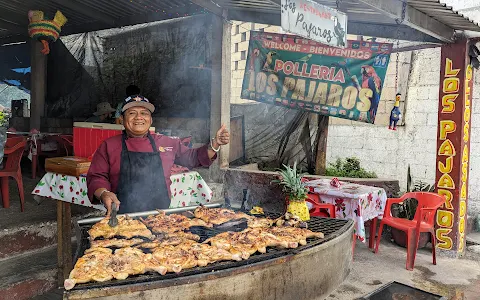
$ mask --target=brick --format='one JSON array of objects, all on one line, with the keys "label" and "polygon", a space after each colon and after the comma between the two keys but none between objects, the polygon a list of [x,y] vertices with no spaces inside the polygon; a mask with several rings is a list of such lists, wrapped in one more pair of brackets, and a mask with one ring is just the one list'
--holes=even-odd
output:
[{"label": "brick", "polygon": [[249,41],[244,41],[246,42],[240,42],[238,45],[238,50],[241,51],[247,51],[249,46]]},{"label": "brick", "polygon": [[231,42],[232,44],[241,42],[241,34],[236,34],[231,37]]},{"label": "brick", "polygon": [[438,113],[429,113],[427,116],[427,126],[437,126],[438,124]]},{"label": "brick", "polygon": [[238,69],[240,70],[244,70],[246,65],[246,61],[244,59],[243,61],[239,61],[238,64]]},{"label": "brick", "polygon": [[407,109],[407,112],[405,116],[406,120],[405,119],[406,123],[413,126],[418,125],[426,125],[427,123],[427,119],[425,114],[424,113],[412,112],[411,110]]},{"label": "brick", "polygon": [[233,62],[236,61],[240,61],[241,59],[241,54],[240,52],[236,52],[231,54],[231,59]]}]

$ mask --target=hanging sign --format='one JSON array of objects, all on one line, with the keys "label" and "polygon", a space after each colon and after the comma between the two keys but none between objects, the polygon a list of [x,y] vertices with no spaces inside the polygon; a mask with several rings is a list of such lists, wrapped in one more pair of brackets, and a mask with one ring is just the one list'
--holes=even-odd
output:
[{"label": "hanging sign", "polygon": [[374,122],[389,61],[392,44],[355,41],[348,41],[345,49],[329,47],[310,40],[295,36],[260,32],[251,32],[248,54],[242,88],[241,98],[299,109],[326,115],[370,123]]},{"label": "hanging sign", "polygon": [[344,48],[347,42],[347,15],[335,9],[307,0],[282,0],[281,5],[281,26],[283,30],[330,46]]}]

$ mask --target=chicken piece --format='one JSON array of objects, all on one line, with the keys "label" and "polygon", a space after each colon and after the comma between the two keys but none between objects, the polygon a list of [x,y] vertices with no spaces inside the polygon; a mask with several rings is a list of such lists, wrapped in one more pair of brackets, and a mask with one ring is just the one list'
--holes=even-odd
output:
[{"label": "chicken piece", "polygon": [[146,271],[153,271],[158,273],[162,275],[164,275],[166,274],[168,270],[167,267],[163,266],[160,262],[155,259],[151,253],[147,253],[149,254],[145,254],[144,260],[145,268]]},{"label": "chicken piece", "polygon": [[195,256],[190,252],[177,247],[171,246],[168,246],[160,248],[156,248],[153,253],[153,258],[157,261],[159,265],[165,267],[168,272],[172,272],[179,273],[183,269],[193,268],[197,266],[197,262]]},{"label": "chicken piece", "polygon": [[303,245],[307,245],[307,238],[322,238],[324,237],[323,233],[317,232],[313,232],[307,229],[302,228],[288,227],[271,227],[266,231],[274,235],[278,238],[282,240],[287,241],[289,248],[297,248],[298,244]]},{"label": "chicken piece", "polygon": [[243,231],[249,235],[252,240],[255,240],[260,253],[266,253],[266,247],[271,247],[288,248],[288,242],[284,241],[272,234],[267,232],[268,231],[262,230],[265,228],[255,228],[251,229],[247,229]]},{"label": "chicken piece", "polygon": [[208,239],[203,243],[209,243],[217,248],[227,250],[234,255],[240,255],[244,259],[248,259],[252,255],[258,251],[266,252],[266,247],[261,240],[252,239],[253,236],[247,234],[242,232],[224,232]]},{"label": "chicken piece", "polygon": [[112,238],[114,239],[99,240],[95,240],[90,242],[90,248],[103,248],[114,247],[118,248],[131,247],[135,245],[137,245],[143,242],[145,240],[136,238],[128,240],[126,239],[120,239]]},{"label": "chicken piece", "polygon": [[260,218],[256,217],[248,220],[248,224],[247,222],[249,228],[267,228],[272,226],[274,222],[274,220],[267,218]]},{"label": "chicken piece", "polygon": [[109,218],[104,218],[99,222],[93,225],[91,229],[88,232],[91,240],[94,240],[99,237],[102,237],[106,239],[112,238],[116,236],[120,236],[130,238],[137,236],[148,238],[152,238],[152,234],[150,230],[148,230],[146,226],[139,221],[130,218],[125,216],[120,216],[122,217],[118,217],[118,225],[114,227],[110,227],[108,224]]},{"label": "chicken piece", "polygon": [[197,219],[190,219],[183,215],[175,214],[166,215],[164,211],[159,211],[159,214],[147,217],[146,219],[142,219],[142,222],[149,227],[153,229],[151,230],[156,233],[173,233],[179,231],[183,231],[193,226],[212,227],[213,225],[205,223],[203,220]]},{"label": "chicken piece", "polygon": [[86,283],[92,281],[99,281],[101,282],[113,279],[113,275],[108,272],[107,266],[109,265],[112,258],[112,253],[111,249],[103,248],[95,248],[87,253],[77,260],[73,270],[70,273],[69,278],[64,281],[64,286],[66,290],[72,289],[76,284],[81,283]]},{"label": "chicken piece", "polygon": [[180,237],[168,237],[170,238],[163,239],[153,240],[155,241],[143,243],[137,246],[138,248],[151,249],[163,247],[168,246],[189,245],[193,243],[195,243],[195,241],[188,239]]},{"label": "chicken piece", "polygon": [[[242,260],[241,256],[237,254],[233,254],[226,250],[222,249],[206,244],[194,243],[184,250],[189,251],[194,254],[197,260],[197,265],[202,267],[214,262],[231,260],[240,261]],[[181,248],[184,245],[180,245]]]},{"label": "chicken piece", "polygon": [[200,206],[195,209],[194,213],[195,217],[204,221],[215,225],[219,225],[227,222],[233,220],[241,219],[243,218],[248,220],[253,218],[253,217],[241,212],[236,212],[232,210],[228,209],[220,208],[207,208],[203,206]]},{"label": "chicken piece", "polygon": [[145,264],[143,263],[145,255],[142,250],[135,248],[127,247],[129,248],[124,248],[116,250],[114,258],[124,264],[124,268],[122,270],[130,275],[134,275],[141,274],[145,273]]}]

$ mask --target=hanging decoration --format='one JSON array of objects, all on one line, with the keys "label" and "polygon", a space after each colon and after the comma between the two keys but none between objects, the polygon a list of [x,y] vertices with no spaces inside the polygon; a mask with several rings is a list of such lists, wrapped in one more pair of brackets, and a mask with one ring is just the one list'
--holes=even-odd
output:
[{"label": "hanging decoration", "polygon": [[397,93],[395,103],[390,115],[389,129],[392,130],[396,130],[398,121],[401,119],[401,112],[399,107],[400,105],[401,94],[399,93]]},{"label": "hanging decoration", "polygon": [[44,13],[41,11],[29,11],[28,15],[30,24],[29,22],[28,30],[29,36],[33,39],[39,40],[43,44],[43,48],[40,52],[45,55],[49,54],[50,50],[49,46],[49,42],[55,42],[59,38],[62,26],[67,22],[67,18],[59,11],[57,11],[53,20],[44,20]]}]

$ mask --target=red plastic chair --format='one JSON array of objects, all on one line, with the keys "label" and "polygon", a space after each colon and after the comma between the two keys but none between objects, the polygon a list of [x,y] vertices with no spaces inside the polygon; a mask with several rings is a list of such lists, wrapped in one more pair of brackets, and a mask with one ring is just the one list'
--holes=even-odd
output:
[{"label": "red plastic chair", "polygon": [[[73,155],[73,135],[52,135],[47,137],[43,140],[37,140],[37,154],[32,156],[32,178],[35,179],[36,177],[37,171],[39,171],[40,167],[38,163],[38,157],[42,156],[47,157],[56,157],[69,156]],[[57,145],[57,150],[53,151],[42,151],[42,144],[50,141],[54,141]]]},{"label": "red plastic chair", "polygon": [[332,204],[321,203],[320,200],[319,196],[316,194],[307,194],[308,198],[305,201],[310,203],[314,206],[308,211],[310,212],[310,216],[325,217],[330,218],[336,218],[335,208],[336,207]]},{"label": "red plastic chair", "polygon": [[[407,253],[406,270],[413,270],[420,234],[422,232],[428,232],[431,234],[432,250],[433,264],[436,265],[436,251],[434,225],[435,215],[437,210],[445,201],[445,197],[434,193],[420,192],[415,192],[413,193],[406,193],[400,198],[391,198],[387,200],[383,219],[381,221],[376,244],[375,253],[378,253],[378,250],[382,233],[383,227],[385,225],[404,231],[407,236]],[[391,214],[391,206],[395,203],[400,203],[409,198],[413,198],[419,201],[413,220],[410,220],[402,218],[394,218]]]},{"label": "red plastic chair", "polygon": [[20,164],[26,144],[25,138],[21,137],[12,137],[7,139],[4,150],[4,154],[7,155],[6,162],[3,169],[0,172],[0,179],[2,199],[4,208],[9,208],[10,205],[9,200],[9,177],[13,177],[16,181],[20,196],[21,206],[21,211],[24,212],[24,193],[22,176]]}]

